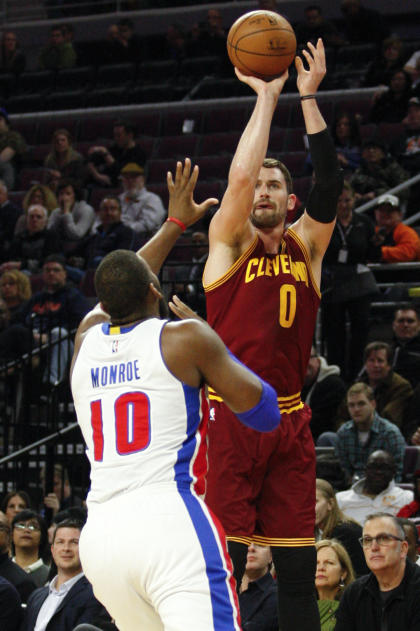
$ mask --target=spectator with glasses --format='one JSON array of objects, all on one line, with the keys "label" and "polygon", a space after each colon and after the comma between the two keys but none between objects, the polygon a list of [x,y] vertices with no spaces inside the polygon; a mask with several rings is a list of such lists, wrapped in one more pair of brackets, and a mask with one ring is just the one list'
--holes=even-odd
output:
[{"label": "spectator with glasses", "polygon": [[0,576],[12,583],[18,592],[22,602],[26,603],[31,593],[36,589],[36,585],[31,578],[26,572],[10,559],[9,554],[11,539],[11,527],[5,514],[0,511]]},{"label": "spectator with glasses", "polygon": [[34,511],[26,509],[22,511],[15,516],[12,521],[12,551],[13,555],[12,560],[30,575],[37,587],[41,587],[46,583],[49,572],[49,567],[43,561],[43,554],[45,546],[47,542],[47,527],[42,517]]},{"label": "spectator with glasses", "polygon": [[337,623],[334,631],[375,631],[380,629],[389,631],[410,630],[420,629],[420,568],[407,559],[408,545],[404,529],[395,517],[386,513],[381,512],[368,516],[363,527],[363,535],[360,540],[370,573],[352,583],[344,593],[336,615]]}]

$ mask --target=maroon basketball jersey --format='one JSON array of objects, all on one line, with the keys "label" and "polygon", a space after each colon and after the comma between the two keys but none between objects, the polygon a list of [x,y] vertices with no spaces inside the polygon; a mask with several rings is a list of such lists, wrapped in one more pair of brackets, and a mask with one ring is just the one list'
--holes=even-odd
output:
[{"label": "maroon basketball jersey", "polygon": [[[313,276],[309,257],[301,238],[290,228],[284,235],[278,255],[267,254],[262,240],[258,237],[222,278],[205,287],[208,322],[220,336],[231,351],[246,365],[271,384],[277,390],[280,409],[284,412],[291,412],[302,407],[300,396],[311,348],[320,296],[319,290]],[[210,390],[210,398],[221,399]]]}]

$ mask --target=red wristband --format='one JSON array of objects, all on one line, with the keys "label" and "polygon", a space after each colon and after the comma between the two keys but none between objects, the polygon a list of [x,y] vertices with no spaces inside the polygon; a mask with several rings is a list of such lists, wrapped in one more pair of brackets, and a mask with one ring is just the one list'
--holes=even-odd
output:
[{"label": "red wristband", "polygon": [[182,232],[184,232],[187,228],[187,226],[179,219],[175,217],[169,217],[165,220],[168,222],[172,222],[176,224],[181,228]]}]

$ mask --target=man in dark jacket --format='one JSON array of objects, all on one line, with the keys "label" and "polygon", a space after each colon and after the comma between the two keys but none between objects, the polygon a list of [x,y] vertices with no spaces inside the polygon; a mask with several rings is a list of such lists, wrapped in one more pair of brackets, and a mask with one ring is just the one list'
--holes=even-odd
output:
[{"label": "man in dark jacket", "polygon": [[52,254],[46,258],[43,267],[44,289],[34,294],[28,303],[22,317],[25,323],[33,332],[35,342],[41,345],[49,342],[51,346],[51,357],[47,364],[48,374],[44,374],[44,381],[56,384],[62,381],[67,373],[68,363],[72,350],[72,346],[67,334],[76,328],[89,309],[87,300],[79,290],[66,284],[67,276],[64,257]]},{"label": "man in dark jacket", "polygon": [[395,312],[393,321],[394,343],[394,353],[392,367],[398,374],[409,381],[414,389],[420,382],[420,316],[412,304],[408,303],[400,306]]},{"label": "man in dark jacket", "polygon": [[251,543],[248,548],[246,566],[239,597],[239,604],[243,631],[278,631],[277,599],[277,586],[270,572],[272,560],[270,547]]},{"label": "man in dark jacket", "polygon": [[22,613],[21,600],[15,587],[7,580],[0,576],[0,627],[2,631],[18,631]]},{"label": "man in dark jacket", "polygon": [[324,358],[319,356],[315,348],[316,347],[312,347],[301,396],[303,401],[311,408],[312,414],[310,426],[315,442],[321,433],[328,431],[336,431],[337,411],[340,404],[346,393],[346,387],[344,382],[340,376],[340,370],[338,366],[334,365],[329,365]]},{"label": "man in dark jacket", "polygon": [[367,564],[371,572],[366,576],[359,578],[346,589],[341,599],[336,615],[337,623],[334,631],[376,631],[384,629],[388,631],[413,631],[420,628],[420,568],[407,559],[408,544],[404,530],[395,517],[385,513],[377,513],[367,517],[363,530],[362,544]]},{"label": "man in dark jacket", "polygon": [[133,249],[135,235],[133,230],[121,221],[121,204],[118,197],[108,196],[101,201],[100,207],[98,212],[100,223],[96,229],[96,233],[90,237],[86,245],[84,253],[87,261],[87,269],[96,269],[103,257],[112,251],[118,249]]},{"label": "man in dark jacket", "polygon": [[71,631],[80,623],[94,622],[98,616],[102,616],[105,610],[99,601],[94,597],[92,587],[88,580],[84,576],[79,557],[79,541],[82,524],[76,520],[67,519],[56,527],[51,548],[52,556],[57,567],[57,575],[48,586],[38,588],[31,596],[27,605],[21,631],[32,631],[36,628],[41,628],[47,631]]}]

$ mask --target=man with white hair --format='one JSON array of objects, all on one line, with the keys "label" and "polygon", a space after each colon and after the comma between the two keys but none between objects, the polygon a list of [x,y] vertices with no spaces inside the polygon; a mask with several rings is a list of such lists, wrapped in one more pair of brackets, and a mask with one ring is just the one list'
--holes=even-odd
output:
[{"label": "man with white hair", "polygon": [[363,631],[384,630],[388,631],[413,630],[420,628],[420,567],[407,559],[408,545],[405,531],[396,517],[385,513],[377,513],[368,516],[363,527],[363,535],[360,540],[370,573],[356,580],[344,592],[336,615],[337,623],[334,631]]},{"label": "man with white hair", "polygon": [[3,264],[0,269],[20,269],[29,271],[31,273],[40,273],[45,259],[48,255],[60,252],[60,243],[57,234],[47,228],[48,212],[46,208],[39,204],[34,204],[28,208],[27,214],[26,227],[22,232],[15,236],[10,247],[9,256],[10,260]]}]

